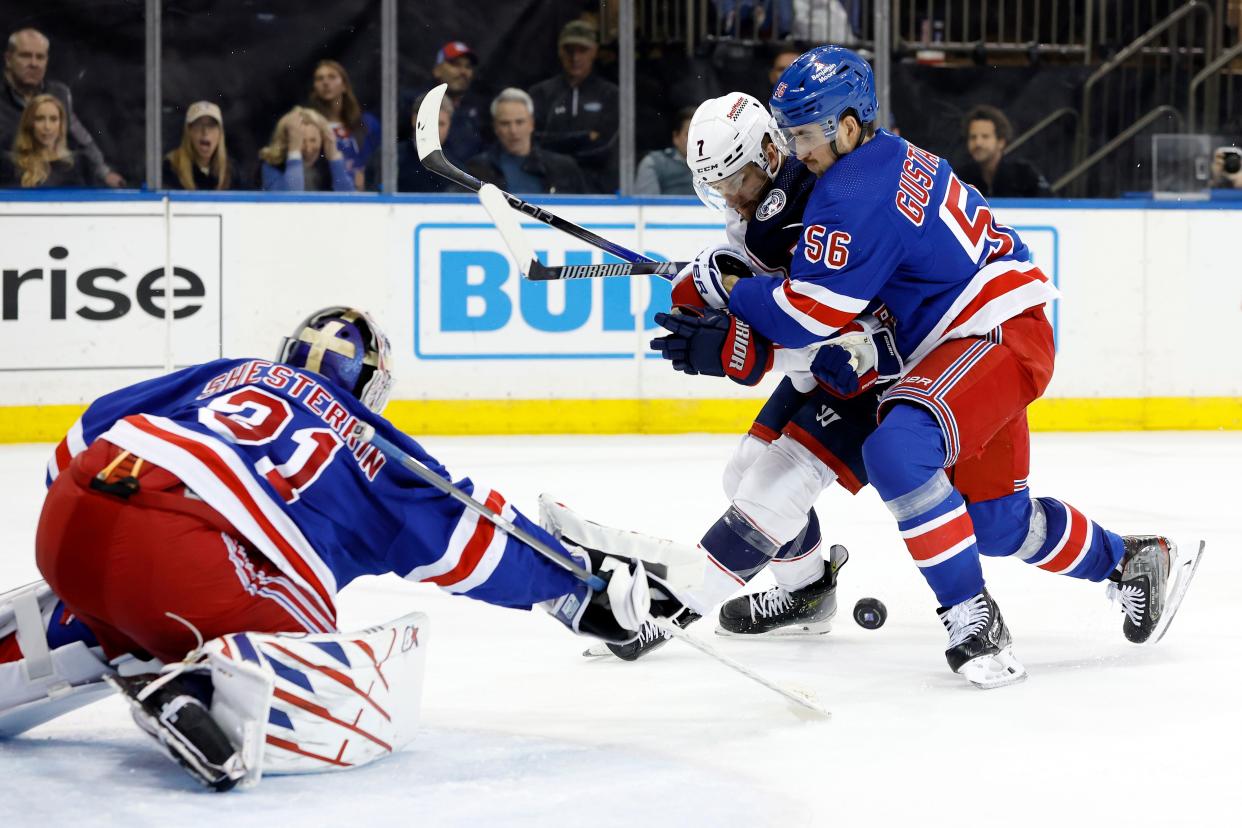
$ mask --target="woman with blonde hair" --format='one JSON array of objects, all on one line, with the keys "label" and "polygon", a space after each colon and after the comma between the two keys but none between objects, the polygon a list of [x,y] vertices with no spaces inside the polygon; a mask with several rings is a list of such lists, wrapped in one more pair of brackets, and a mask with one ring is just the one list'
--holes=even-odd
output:
[{"label": "woman with blonde hair", "polygon": [[167,189],[200,190],[231,190],[236,177],[234,166],[227,155],[221,109],[211,101],[197,101],[188,107],[180,145],[165,155],[163,169],[163,186]]},{"label": "woman with blonde hair", "polygon": [[296,191],[327,190],[352,192],[355,188],[327,121],[315,110],[305,107],[295,107],[280,119],[267,146],[260,150],[262,189],[269,191]]},{"label": "woman with blonde hair", "polygon": [[325,59],[318,62],[315,68],[308,105],[326,118],[345,161],[347,172],[352,176],[357,190],[365,190],[365,169],[369,160],[380,145],[380,122],[375,116],[363,111],[354,92],[349,76],[344,67],[337,61]]},{"label": "woman with blonde hair", "polygon": [[74,162],[74,155],[67,145],[68,121],[64,104],[54,95],[40,94],[30,99],[22,113],[11,152],[0,158],[0,185],[26,188],[67,187],[87,187],[82,171]]}]

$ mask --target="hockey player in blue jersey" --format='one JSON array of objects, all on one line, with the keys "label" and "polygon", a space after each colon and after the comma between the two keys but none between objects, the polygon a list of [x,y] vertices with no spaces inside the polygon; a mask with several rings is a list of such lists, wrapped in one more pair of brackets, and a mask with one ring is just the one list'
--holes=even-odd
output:
[{"label": "hockey player in blue jersey", "polygon": [[1109,595],[1121,603],[1125,637],[1140,643],[1163,633],[1181,592],[1165,607],[1166,590],[1177,547],[1161,536],[1117,536],[1054,498],[1031,499],[1026,487],[1030,450],[1025,408],[1048,387],[1054,356],[1052,331],[1042,307],[1058,295],[1015,232],[997,222],[984,198],[957,178],[946,161],[876,127],[877,111],[871,69],[850,50],[828,46],[806,52],[781,75],[769,102],[781,149],[819,177],[802,217],[802,231],[787,278],[759,275],[730,282],[728,312],[670,318],[671,335],[652,344],[684,369],[754,380],[773,364],[773,348],[817,348],[811,367],[816,377],[844,396],[858,391],[860,373],[876,363],[873,345],[841,334],[878,299],[892,316],[903,374],[880,400],[880,424],[862,446],[867,475],[895,517],[906,546],[940,602],[938,613],[950,637],[946,657],[951,668],[981,688],[1003,686],[1026,677],[997,604],[985,588],[978,556],[1013,556],[1051,572],[1110,584]]},{"label": "hockey player in blue jersey", "polygon": [[[786,349],[775,354],[776,367],[787,372],[737,446],[722,479],[730,507],[699,542],[707,561],[703,585],[696,595],[706,607],[720,603],[769,565],[776,582],[771,588],[725,601],[720,608],[717,633],[742,636],[814,635],[828,632],[835,612],[837,571],[849,557],[843,546],[832,546],[827,563],[820,551],[821,523],[813,505],[822,491],[834,482],[856,494],[868,481],[860,447],[875,426],[877,401],[883,381],[845,400],[818,386],[810,371],[812,349]],[[706,246],[673,282],[672,303],[684,313],[691,308],[725,308],[728,302],[726,287],[742,273],[787,277],[792,253],[802,234],[802,214],[817,179],[801,162],[780,153],[770,131],[770,116],[762,104],[751,96],[737,92],[704,101],[690,121],[687,157],[696,189],[704,203],[725,213],[727,243]],[[659,630],[648,624],[634,643],[609,647],[622,658],[639,658],[667,640]],[[689,611],[676,620],[683,625],[698,619]],[[895,360],[886,368],[895,374]]]},{"label": "hockey player in blue jersey", "polygon": [[[212,724],[202,715],[181,731],[159,726],[175,705],[202,708],[211,701],[186,682],[117,677],[118,664],[150,660],[170,664],[229,634],[285,634],[315,638],[319,655],[344,653],[337,641],[336,593],[361,575],[391,573],[496,605],[527,609],[540,603],[572,630],[616,642],[632,641],[647,614],[670,615],[682,607],[639,562],[563,544],[508,504],[500,493],[464,478],[454,485],[559,553],[604,577],[609,588],[598,593],[551,560],[427,483],[354,434],[362,422],[422,464],[450,481],[446,468],[381,416],[391,385],[388,340],[367,313],[335,306],[310,315],[286,341],[276,359],[220,359],[106,394],[91,404],[57,447],[47,469],[49,488],[36,535],[36,559],[46,582],[0,595],[0,736],[12,735],[95,697],[86,691],[108,675],[141,703],[135,716],[163,741],[188,738],[192,754]],[[268,734],[267,751],[271,762],[328,761],[298,741],[286,716],[279,735]],[[238,780],[233,753],[215,740],[222,753],[209,762],[197,755],[196,776],[223,788]],[[217,658],[242,661],[257,645],[250,639],[217,645]],[[291,712],[329,708],[331,702],[312,696]],[[230,661],[229,676],[242,668]]]}]

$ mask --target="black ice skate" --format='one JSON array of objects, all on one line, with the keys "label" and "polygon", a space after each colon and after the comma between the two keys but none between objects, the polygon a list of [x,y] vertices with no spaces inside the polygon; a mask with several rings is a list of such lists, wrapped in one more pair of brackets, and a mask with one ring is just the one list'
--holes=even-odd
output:
[{"label": "black ice skate", "polygon": [[[624,644],[601,643],[584,651],[583,656],[594,657],[611,654],[625,661],[634,661],[661,647],[672,637],[648,620],[640,628],[638,637],[634,641]],[[670,620],[679,627],[683,629],[703,617],[687,607]]]},{"label": "black ice skate", "polygon": [[[1162,536],[1123,536],[1124,553],[1115,571],[1109,576],[1108,597],[1119,604],[1124,613],[1123,632],[1127,639],[1135,643],[1147,642],[1159,628],[1160,633],[1153,641],[1159,639],[1178,605],[1166,603],[1166,594],[1179,603],[1194,569],[1187,572],[1183,566],[1177,580],[1178,592],[1168,591],[1168,581],[1175,562],[1178,558],[1176,545]],[[1197,565],[1198,554],[1192,564]]]},{"label": "black ice skate", "polygon": [[169,679],[152,674],[129,677],[113,675],[105,678],[130,702],[132,716],[140,728],[159,742],[180,765],[197,780],[213,790],[221,792],[231,790],[247,773],[239,755],[220,726],[211,716],[201,697],[210,692],[210,677],[181,673]]},{"label": "black ice skate", "polygon": [[1019,682],[1027,677],[1026,670],[1013,654],[1011,636],[997,605],[985,588],[982,592],[952,607],[938,609],[938,614],[949,635],[949,646],[945,654],[950,668],[981,689],[991,689]]},{"label": "black ice skate", "polygon": [[841,545],[832,545],[821,578],[800,589],[791,591],[779,585],[762,592],[740,596],[725,602],[719,612],[717,634],[727,636],[784,636],[817,635],[829,632],[837,607],[836,593],[837,573],[848,560],[848,551]]}]

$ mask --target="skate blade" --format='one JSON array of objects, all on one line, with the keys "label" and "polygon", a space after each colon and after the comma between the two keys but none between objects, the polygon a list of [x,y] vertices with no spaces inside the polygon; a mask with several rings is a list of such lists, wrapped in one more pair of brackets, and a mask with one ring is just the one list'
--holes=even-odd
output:
[{"label": "skate blade", "polygon": [[606,645],[600,644],[588,648],[581,654],[585,657],[592,658],[597,658],[612,655],[612,651],[608,649]]},{"label": "skate blade", "polygon": [[994,689],[1018,683],[1025,680],[1028,676],[1026,669],[1013,654],[1012,646],[1007,646],[994,655],[980,656],[964,664],[957,672],[974,686],[983,689]]},{"label": "skate blade", "polygon": [[831,631],[832,625],[832,619],[822,621],[809,624],[797,624],[789,625],[761,633],[742,633],[731,631],[719,626],[715,630],[715,634],[722,637],[745,639],[801,638],[823,635]]},{"label": "skate blade", "polygon": [[1174,618],[1197,571],[1207,542],[1201,540],[1196,552],[1176,561],[1172,566],[1176,579],[1166,595],[1163,613],[1146,645],[1154,644],[1161,640]]}]

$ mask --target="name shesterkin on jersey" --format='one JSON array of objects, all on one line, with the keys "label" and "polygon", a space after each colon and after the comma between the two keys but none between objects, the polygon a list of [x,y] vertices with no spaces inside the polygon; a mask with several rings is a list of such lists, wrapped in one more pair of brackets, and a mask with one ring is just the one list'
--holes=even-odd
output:
[{"label": "name shesterkin on jersey", "polygon": [[806,206],[802,234],[792,260],[790,278],[758,276],[738,281],[730,296],[730,309],[768,338],[785,347],[798,348],[829,338],[878,298],[888,307],[896,323],[897,345],[909,369],[943,340],[984,335],[1007,320],[1060,295],[1030,259],[1029,250],[1013,229],[997,223],[988,204],[976,190],[958,179],[948,162],[881,129],[874,138],[836,161],[817,182]]},{"label": "name shesterkin on jersey", "polygon": [[244,362],[210,380],[196,399],[200,400],[225,392],[237,386],[262,384],[275,390],[287,390],[286,397],[297,400],[342,438],[367,478],[373,482],[387,460],[374,445],[360,441],[353,433],[358,420],[346,408],[339,403],[330,391],[312,377],[286,365],[256,359]]}]

